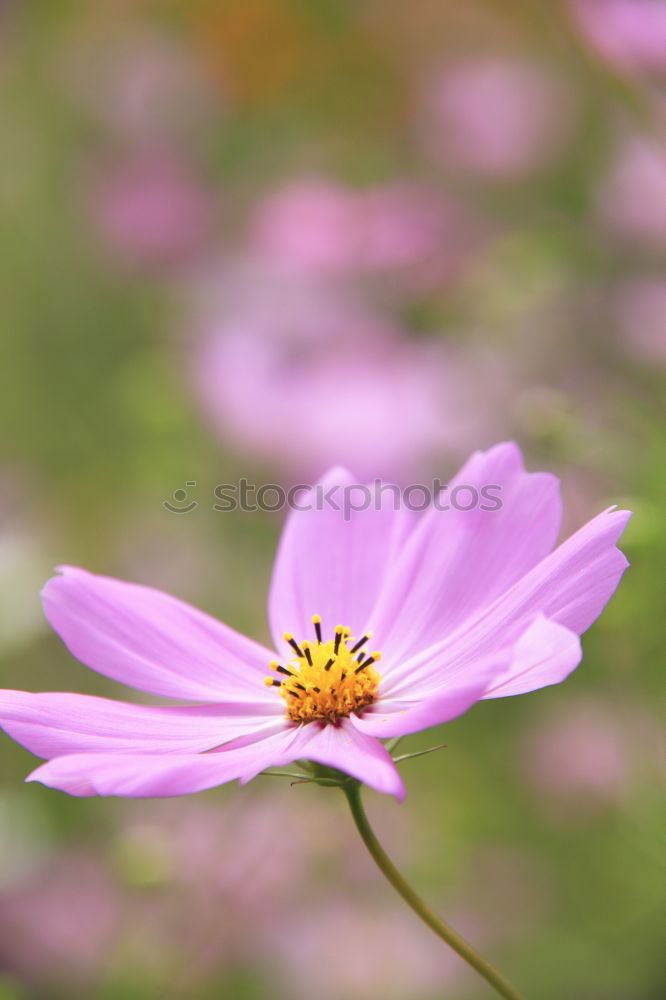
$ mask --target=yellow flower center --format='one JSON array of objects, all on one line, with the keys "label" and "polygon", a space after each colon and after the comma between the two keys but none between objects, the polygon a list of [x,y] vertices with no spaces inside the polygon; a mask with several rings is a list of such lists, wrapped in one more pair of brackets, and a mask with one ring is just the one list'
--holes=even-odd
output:
[{"label": "yellow flower center", "polygon": [[323,642],[320,617],[315,614],[312,618],[317,642],[305,640],[298,643],[289,632],[283,636],[295,653],[284,665],[272,660],[269,666],[280,677],[270,676],[265,679],[266,686],[277,687],[286,704],[288,718],[297,722],[309,722],[317,719],[332,722],[341,717],[345,717],[373,703],[376,697],[381,677],[373,666],[380,658],[380,652],[367,653],[362,648],[371,637],[371,632],[355,639],[348,628],[338,625],[332,639]]}]

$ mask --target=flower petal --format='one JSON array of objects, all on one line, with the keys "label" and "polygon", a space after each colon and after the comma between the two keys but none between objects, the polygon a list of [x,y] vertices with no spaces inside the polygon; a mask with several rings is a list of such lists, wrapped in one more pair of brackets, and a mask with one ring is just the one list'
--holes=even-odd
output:
[{"label": "flower petal", "polygon": [[78,694],[62,693],[32,693],[0,689],[0,726],[16,741],[38,756],[49,759],[60,755],[85,752],[183,753],[207,750],[248,733],[253,733],[282,722],[284,714],[279,705],[241,703],[189,706],[149,706]]},{"label": "flower petal", "polygon": [[242,701],[254,703],[273,700],[262,681],[273,653],[186,603],[154,589],[97,575],[72,567],[61,567],[62,575],[51,579],[43,590],[44,609],[49,622],[62,638],[74,656],[93,669],[122,683],[153,694],[197,701]]},{"label": "flower petal", "polygon": [[359,731],[382,739],[398,737],[421,731],[447,722],[463,714],[477,702],[485,697],[489,684],[503,668],[507,669],[512,656],[510,650],[474,666],[473,671],[427,692],[417,690],[416,696],[404,701],[393,698],[384,698],[360,716],[352,715],[349,720]]},{"label": "flower petal", "polygon": [[370,618],[385,659],[386,668],[437,641],[505,591],[551,551],[561,526],[561,504],[558,479],[546,473],[527,474],[520,451],[514,443],[503,443],[485,452],[476,452],[450,484],[441,502],[467,504],[477,496],[478,504],[472,509],[429,510],[412,532],[391,573]]},{"label": "flower petal", "polygon": [[386,749],[374,739],[347,725],[337,726],[313,724],[293,728],[285,720],[281,731],[249,743],[240,741],[240,745],[207,754],[189,754],[77,753],[55,758],[35,770],[26,780],[39,782],[77,796],[110,795],[133,797],[171,796],[194,793],[239,778],[244,784],[268,767],[284,765],[303,758],[338,768],[379,790],[404,799],[404,785]]},{"label": "flower petal", "polygon": [[195,793],[238,778],[249,770],[259,773],[265,768],[294,759],[289,753],[289,748],[299,734],[299,729],[288,725],[285,720],[282,730],[258,741],[228,750],[203,754],[190,754],[77,753],[55,758],[37,768],[26,780],[37,781],[75,796],[165,797]]},{"label": "flower petal", "polygon": [[[615,544],[631,515],[629,511],[609,510],[600,514],[572,536],[498,599],[439,643],[435,643],[423,655],[393,666],[390,671],[385,670],[381,692],[383,697],[394,699],[409,697],[420,687],[427,691],[451,683],[454,678],[474,671],[475,666],[499,651],[516,645],[529,627],[534,625],[535,632],[524,640],[521,656],[535,653],[534,642],[547,636],[547,650],[552,643],[553,673],[563,671],[560,681],[567,674],[566,664],[575,658],[576,650],[567,635],[533,623],[542,616],[578,635],[585,631],[599,615],[614,592],[628,563]],[[556,663],[559,649],[562,656],[561,664]],[[540,676],[538,669],[533,676],[534,681]]]},{"label": "flower petal", "polygon": [[505,672],[494,678],[483,697],[496,698],[522,694],[561,682],[577,667],[583,657],[580,639],[576,633],[565,627],[540,615],[522,635],[516,644],[513,657]]},{"label": "flower petal", "polygon": [[298,748],[298,757],[338,769],[380,792],[393,795],[401,802],[406,794],[404,783],[390,755],[383,745],[351,724],[350,719],[343,719],[339,725],[333,725],[314,722],[302,727]]},{"label": "flower petal", "polygon": [[[361,634],[366,627],[384,576],[411,523],[410,513],[393,507],[399,506],[389,486],[380,499],[380,509],[375,509],[374,498],[367,510],[344,510],[345,488],[353,490],[346,495],[350,503],[359,506],[365,501],[361,491],[372,487],[357,487],[349,473],[341,469],[333,469],[315,486],[300,494],[297,501],[300,508],[311,507],[292,511],[285,525],[275,564],[269,599],[269,617],[276,647],[285,649],[283,634],[286,629],[301,639],[312,633],[311,615],[321,614],[324,633],[331,635],[337,623],[349,626],[355,635]],[[328,501],[320,502],[324,494],[341,509],[334,510]]]}]

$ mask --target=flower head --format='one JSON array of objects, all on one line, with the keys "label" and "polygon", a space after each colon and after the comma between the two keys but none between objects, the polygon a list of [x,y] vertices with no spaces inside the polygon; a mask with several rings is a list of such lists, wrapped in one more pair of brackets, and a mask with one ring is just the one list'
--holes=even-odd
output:
[{"label": "flower head", "polygon": [[75,795],[165,796],[192,793],[237,778],[244,784],[268,767],[304,760],[329,766],[402,800],[406,790],[383,741],[441,724],[467,711],[477,700],[520,694],[563,680],[581,661],[579,636],[593,623],[616,588],[628,561],[615,546],[630,512],[607,509],[554,550],[561,516],[558,480],[547,474],[528,474],[514,443],[475,453],[451,483],[479,493],[485,484],[501,488],[501,501],[465,510],[439,503],[418,515],[396,505],[393,491],[381,495],[378,507],[344,513],[334,492],[354,482],[344,470],[332,470],[319,485],[332,502],[324,506],[303,495],[288,520],[277,555],[269,598],[269,613],[276,653],[178,600],[154,590],[67,567],[44,588],[44,605],[49,621],[75,656],[102,674],[152,694],[186,700],[191,704],[153,707],[75,694],[0,692],[0,722],[11,736],[47,761],[28,777]]},{"label": "flower head", "polygon": [[339,719],[348,717],[372,704],[376,699],[381,678],[373,665],[382,657],[379,651],[368,654],[363,650],[355,656],[372,635],[368,632],[357,640],[351,636],[351,630],[341,625],[336,626],[333,639],[323,642],[320,615],[314,615],[313,620],[317,641],[314,646],[306,639],[299,645],[289,633],[285,633],[284,638],[296,654],[287,668],[275,661],[270,664],[272,669],[282,674],[286,679],[266,678],[267,687],[281,687],[280,695],[285,699],[288,717],[296,722],[310,722],[317,719],[334,723]]}]

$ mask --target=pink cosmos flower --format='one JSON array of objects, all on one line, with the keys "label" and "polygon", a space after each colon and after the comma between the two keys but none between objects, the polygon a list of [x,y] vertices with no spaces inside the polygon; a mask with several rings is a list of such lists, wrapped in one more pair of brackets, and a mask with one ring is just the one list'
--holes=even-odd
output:
[{"label": "pink cosmos flower", "polygon": [[[288,520],[278,552],[269,597],[269,615],[276,653],[163,592],[66,567],[45,586],[44,603],[47,618],[77,658],[104,675],[152,694],[186,700],[194,704],[154,707],[74,694],[3,691],[0,697],[0,722],[13,738],[47,761],[28,777],[75,795],[169,796],[196,792],[237,778],[244,784],[267,768],[304,760],[334,768],[400,800],[406,788],[383,741],[441,724],[463,713],[479,700],[519,694],[562,681],[581,660],[579,636],[596,619],[615,589],[628,562],[615,545],[630,512],[606,509],[553,551],[562,518],[558,480],[547,474],[527,474],[518,447],[510,442],[473,455],[451,485],[501,485],[501,509],[398,511],[388,490],[380,507],[355,512],[347,519],[330,505],[316,504],[315,487],[301,494]],[[354,484],[347,472],[333,469],[319,484],[326,491]]]}]

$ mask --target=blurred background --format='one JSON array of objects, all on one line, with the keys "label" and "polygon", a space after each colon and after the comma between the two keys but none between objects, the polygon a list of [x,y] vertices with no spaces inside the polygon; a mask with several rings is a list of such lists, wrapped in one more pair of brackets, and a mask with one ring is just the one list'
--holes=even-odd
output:
[{"label": "blurred background", "polygon": [[[663,748],[658,711],[663,682],[666,449],[666,4],[658,0],[485,0],[382,3],[377,0],[98,0],[4,1],[0,5],[0,169],[2,361],[0,496],[0,686],[126,695],[72,659],[43,619],[37,594],[57,563],[68,562],[172,592],[266,640],[264,601],[281,514],[214,511],[216,483],[308,481],[334,462],[401,482],[447,479],[470,451],[514,436],[530,464],[562,475],[568,530],[614,502],[636,510],[624,547],[634,565],[608,610],[585,639],[585,663],[562,688],[485,704],[440,731],[410,738],[406,750],[446,741],[448,750],[403,765],[410,794],[404,806],[367,794],[379,835],[427,898],[534,999],[655,1000],[664,996]],[[480,1000],[489,993],[402,905],[365,858],[340,795],[271,778],[172,801],[77,800],[22,781],[35,759],[3,738],[0,769],[0,998],[155,997],[388,1000]]]}]

